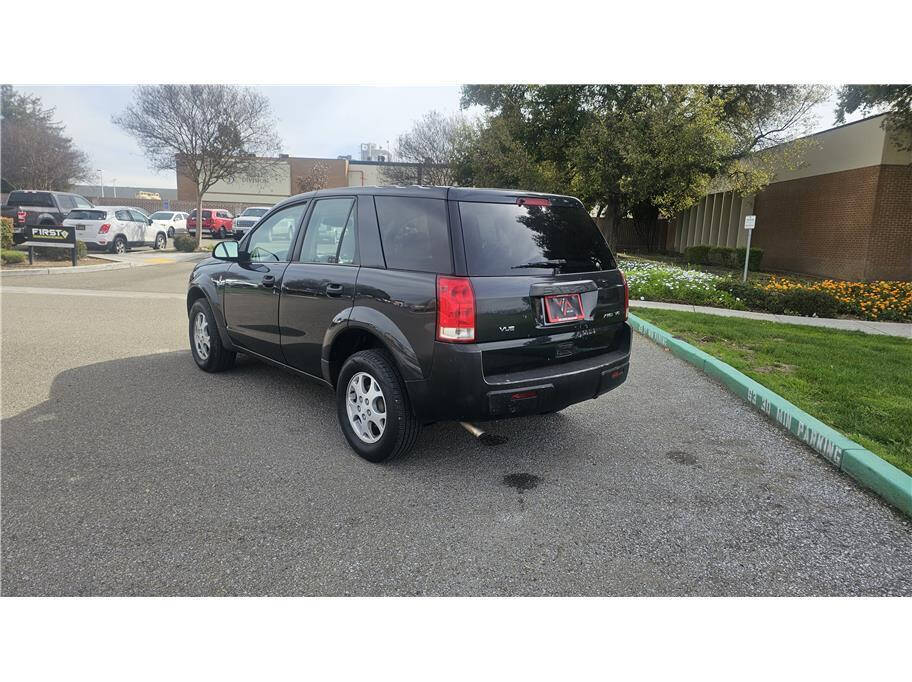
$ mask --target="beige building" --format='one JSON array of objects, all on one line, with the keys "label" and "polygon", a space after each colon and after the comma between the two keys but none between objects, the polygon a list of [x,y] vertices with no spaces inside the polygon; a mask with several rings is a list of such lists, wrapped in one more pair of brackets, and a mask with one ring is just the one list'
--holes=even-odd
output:
[{"label": "beige building", "polygon": [[667,248],[682,252],[690,245],[745,246],[744,216],[757,215],[751,246],[764,249],[763,267],[842,279],[912,279],[912,151],[901,151],[882,125],[883,114],[814,134],[798,169],[777,171],[774,181],[756,196],[743,197],[729,190],[712,194],[672,220],[667,236]]},{"label": "beige building", "polygon": [[[284,155],[267,161],[272,165],[271,177],[265,181],[254,183],[239,179],[218,183],[202,197],[208,203],[270,205],[299,192],[298,179],[310,176],[317,164],[323,165],[327,174],[327,187],[367,186],[389,184],[383,177],[381,167],[388,164],[378,161],[363,161],[344,158],[330,159],[326,158],[294,157]],[[195,201],[195,187],[189,179],[178,171],[177,176],[177,200],[182,201]],[[397,162],[391,165],[416,167],[412,164]]]}]

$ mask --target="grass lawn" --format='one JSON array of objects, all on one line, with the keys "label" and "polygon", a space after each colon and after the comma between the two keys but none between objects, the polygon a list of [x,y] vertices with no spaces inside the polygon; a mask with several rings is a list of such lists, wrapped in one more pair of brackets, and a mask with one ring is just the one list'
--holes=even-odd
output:
[{"label": "grass lawn", "polygon": [[912,340],[853,332],[659,309],[636,309],[637,315],[724,361],[907,473],[912,474]]}]

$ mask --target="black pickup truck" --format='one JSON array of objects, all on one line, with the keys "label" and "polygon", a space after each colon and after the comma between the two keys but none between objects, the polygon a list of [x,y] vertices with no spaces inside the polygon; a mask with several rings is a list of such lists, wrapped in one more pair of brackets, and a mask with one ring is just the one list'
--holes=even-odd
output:
[{"label": "black pickup truck", "polygon": [[77,208],[93,208],[93,204],[81,195],[63,192],[28,190],[15,190],[9,194],[6,204],[2,206],[2,217],[9,217],[13,221],[14,243],[20,243],[26,240],[25,227],[60,225],[70,211]]}]

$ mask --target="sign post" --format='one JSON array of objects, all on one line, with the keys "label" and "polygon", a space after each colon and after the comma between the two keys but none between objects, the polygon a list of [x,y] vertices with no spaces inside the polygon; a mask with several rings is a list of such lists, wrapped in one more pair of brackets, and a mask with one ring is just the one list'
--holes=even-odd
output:
[{"label": "sign post", "polygon": [[743,282],[747,281],[748,268],[750,252],[751,236],[755,225],[756,219],[756,215],[746,215],[744,223],[744,228],[747,232],[747,236],[745,258],[743,277]]}]

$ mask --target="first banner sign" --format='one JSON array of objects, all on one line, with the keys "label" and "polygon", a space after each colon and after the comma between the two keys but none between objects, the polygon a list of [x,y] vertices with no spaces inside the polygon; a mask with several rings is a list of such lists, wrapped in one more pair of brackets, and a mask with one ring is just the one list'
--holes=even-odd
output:
[{"label": "first banner sign", "polygon": [[51,244],[76,244],[76,233],[75,226],[38,226],[30,228],[26,241]]}]

